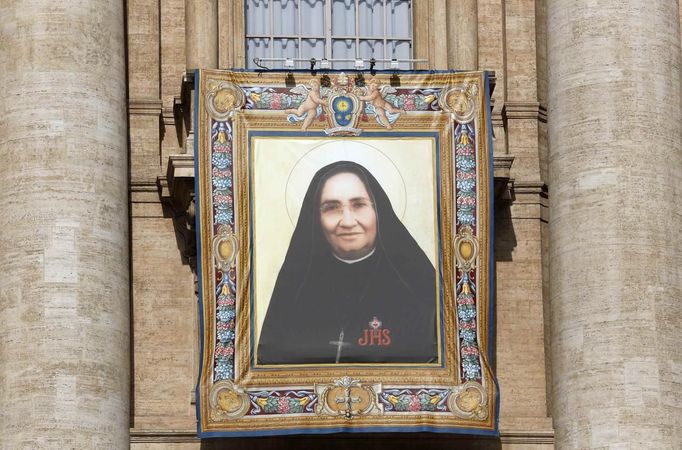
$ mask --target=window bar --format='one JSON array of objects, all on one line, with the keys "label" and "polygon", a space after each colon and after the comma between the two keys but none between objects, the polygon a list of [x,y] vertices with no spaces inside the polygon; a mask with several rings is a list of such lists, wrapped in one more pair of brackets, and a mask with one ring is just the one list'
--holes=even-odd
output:
[{"label": "window bar", "polygon": [[[387,30],[387,25],[388,21],[387,19],[388,15],[387,0],[383,0],[383,54],[383,58],[387,60],[387,46],[388,42],[387,35],[388,35]],[[384,63],[384,69],[386,68]]]},{"label": "window bar", "polygon": [[[412,1],[407,1],[408,13],[408,41],[407,39],[408,44],[409,56],[412,57],[413,55],[413,25],[414,21],[413,18],[413,14]],[[410,63],[410,69],[415,69],[415,64],[416,60],[412,63]]]},{"label": "window bar", "polygon": [[324,32],[325,52],[325,58],[331,61],[332,57],[332,21],[331,17],[332,9],[332,0],[323,0],[324,10],[324,14],[325,28]]},{"label": "window bar", "polygon": [[295,27],[295,31],[298,36],[298,44],[297,55],[300,59],[302,56],[302,25],[301,18],[302,20],[301,4],[302,0],[294,0],[294,7],[297,8],[298,26],[297,30]]},{"label": "window bar", "polygon": [[275,57],[274,48],[274,10],[274,5],[272,0],[267,0],[269,7],[269,12],[270,26],[269,33],[270,45],[270,49],[271,57],[273,58]]},{"label": "window bar", "polygon": [[355,52],[356,58],[357,59],[361,58],[359,53],[360,49],[359,40],[360,42],[359,35],[360,35],[359,28],[359,0],[355,0],[355,38],[356,48]]}]

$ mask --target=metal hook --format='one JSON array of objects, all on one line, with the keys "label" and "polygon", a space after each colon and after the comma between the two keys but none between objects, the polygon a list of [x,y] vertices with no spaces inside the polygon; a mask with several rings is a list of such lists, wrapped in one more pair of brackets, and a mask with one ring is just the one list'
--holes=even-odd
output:
[{"label": "metal hook", "polygon": [[260,58],[256,57],[254,57],[253,61],[255,65],[264,70],[268,71],[271,69],[267,67],[260,64],[261,61]]}]

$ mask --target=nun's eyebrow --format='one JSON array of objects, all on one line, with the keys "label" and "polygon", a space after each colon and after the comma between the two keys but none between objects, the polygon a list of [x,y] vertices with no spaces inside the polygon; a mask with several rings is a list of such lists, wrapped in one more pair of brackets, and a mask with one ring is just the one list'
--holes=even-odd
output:
[{"label": "nun's eyebrow", "polygon": [[[365,201],[369,201],[371,204],[371,199],[367,196],[362,196],[360,197],[356,197],[349,199],[349,202]],[[326,200],[321,203],[323,205],[337,204],[341,204],[343,203],[339,200],[332,199],[330,200]]]}]

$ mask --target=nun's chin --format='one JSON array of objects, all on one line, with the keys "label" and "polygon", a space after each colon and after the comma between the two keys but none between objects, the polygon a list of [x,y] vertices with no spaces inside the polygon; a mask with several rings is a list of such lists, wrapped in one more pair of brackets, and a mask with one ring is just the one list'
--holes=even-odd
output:
[{"label": "nun's chin", "polygon": [[354,252],[344,252],[342,255],[336,252],[332,252],[333,256],[338,259],[342,261],[351,263],[360,261],[365,259],[372,255],[375,251],[375,247],[373,247],[368,250],[363,249],[362,251]]}]

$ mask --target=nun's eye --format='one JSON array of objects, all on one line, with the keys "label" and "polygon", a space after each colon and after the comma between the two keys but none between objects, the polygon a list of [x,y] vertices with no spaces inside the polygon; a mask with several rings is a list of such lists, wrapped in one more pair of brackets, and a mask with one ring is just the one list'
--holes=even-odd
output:
[{"label": "nun's eye", "polygon": [[346,207],[350,213],[356,215],[361,215],[371,212],[373,205],[368,199],[354,199],[349,202],[349,204],[345,204],[341,202],[326,202],[321,205],[320,211],[323,216],[333,218],[342,216]]}]

